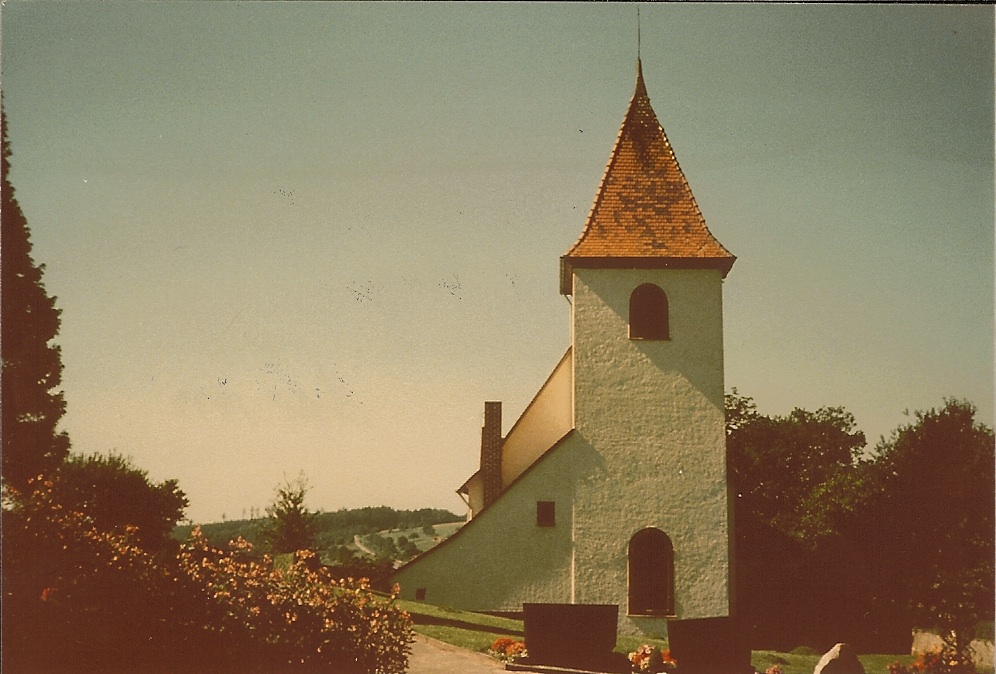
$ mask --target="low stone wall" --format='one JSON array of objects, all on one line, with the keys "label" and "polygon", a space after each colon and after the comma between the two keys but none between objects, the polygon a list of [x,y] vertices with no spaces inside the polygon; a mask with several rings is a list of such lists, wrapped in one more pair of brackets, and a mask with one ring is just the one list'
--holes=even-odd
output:
[{"label": "low stone wall", "polygon": [[[936,651],[943,648],[944,642],[940,636],[932,632],[920,630],[914,630],[911,650],[911,654],[915,656],[927,652]],[[994,641],[986,639],[974,639],[970,645],[970,651],[973,663],[978,667],[992,668],[994,664]]]}]

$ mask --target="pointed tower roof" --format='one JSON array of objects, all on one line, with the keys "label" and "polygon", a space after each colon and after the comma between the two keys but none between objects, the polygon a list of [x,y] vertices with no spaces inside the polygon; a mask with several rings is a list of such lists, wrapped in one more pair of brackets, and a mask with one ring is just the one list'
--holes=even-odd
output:
[{"label": "pointed tower roof", "polygon": [[638,58],[636,87],[582,234],[578,240],[561,259],[561,293],[567,295],[573,294],[572,267],[623,268],[719,268],[725,278],[736,259],[710,232],[649,100]]}]

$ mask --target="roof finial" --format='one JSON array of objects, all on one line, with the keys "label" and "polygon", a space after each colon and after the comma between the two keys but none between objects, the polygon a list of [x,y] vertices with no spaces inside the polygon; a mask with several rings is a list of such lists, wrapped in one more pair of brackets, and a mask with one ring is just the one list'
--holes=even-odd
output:
[{"label": "roof finial", "polygon": [[640,60],[640,41],[641,43],[640,34],[640,8],[637,4],[637,57],[638,63]]}]

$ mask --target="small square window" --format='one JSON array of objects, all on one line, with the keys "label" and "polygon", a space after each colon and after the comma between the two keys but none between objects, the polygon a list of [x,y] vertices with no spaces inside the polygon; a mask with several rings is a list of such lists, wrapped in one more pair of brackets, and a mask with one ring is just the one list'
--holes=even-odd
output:
[{"label": "small square window", "polygon": [[555,527],[555,502],[551,501],[537,501],[536,524],[540,527]]}]

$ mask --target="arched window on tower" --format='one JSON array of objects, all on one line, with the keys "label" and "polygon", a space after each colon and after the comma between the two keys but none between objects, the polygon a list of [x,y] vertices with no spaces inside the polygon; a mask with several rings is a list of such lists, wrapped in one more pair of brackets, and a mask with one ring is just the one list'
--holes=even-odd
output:
[{"label": "arched window on tower", "polygon": [[655,528],[647,528],[636,533],[629,542],[628,555],[628,614],[633,615],[674,615],[674,554],[671,539],[662,531]]},{"label": "arched window on tower", "polygon": [[629,339],[660,340],[669,340],[668,300],[664,291],[656,285],[648,283],[639,286],[633,291],[630,297],[629,316]]}]

